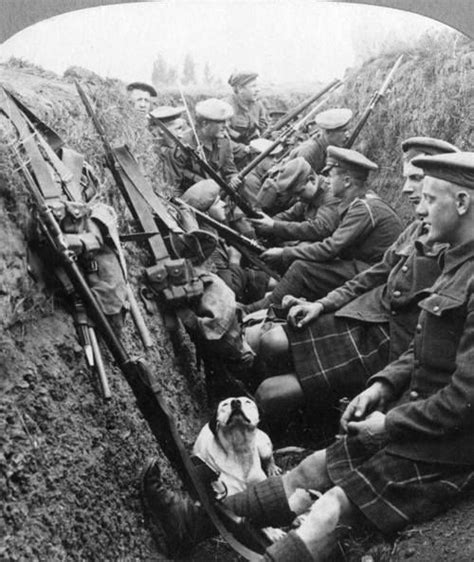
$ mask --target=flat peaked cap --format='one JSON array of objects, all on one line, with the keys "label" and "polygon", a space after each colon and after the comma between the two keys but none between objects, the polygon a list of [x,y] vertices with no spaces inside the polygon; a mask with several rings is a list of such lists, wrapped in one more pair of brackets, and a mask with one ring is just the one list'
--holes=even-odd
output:
[{"label": "flat peaked cap", "polygon": [[197,103],[195,108],[196,114],[206,119],[214,121],[224,121],[233,116],[233,109],[231,105],[224,101],[215,98],[211,98]]},{"label": "flat peaked cap", "polygon": [[314,121],[316,125],[323,129],[331,130],[340,128],[346,126],[352,118],[353,113],[350,109],[346,108],[334,108],[322,112],[316,115]]},{"label": "flat peaked cap", "polygon": [[258,73],[250,71],[238,71],[233,73],[232,73],[228,80],[229,85],[233,88],[243,86],[249,82],[256,79],[258,77]]},{"label": "flat peaked cap", "polygon": [[412,160],[412,164],[424,170],[425,175],[444,180],[469,189],[474,189],[474,152],[457,152],[426,156],[417,156]]},{"label": "flat peaked cap", "polygon": [[206,179],[198,182],[186,190],[181,199],[193,207],[204,212],[208,210],[215,202],[219,196],[220,190],[219,186],[214,180]]},{"label": "flat peaked cap", "polygon": [[151,95],[149,96],[155,97],[157,96],[157,92],[154,87],[146,83],[142,82],[133,82],[129,84],[128,84],[126,89],[130,92],[136,89],[146,91]]},{"label": "flat peaked cap", "polygon": [[370,171],[377,170],[378,166],[362,154],[354,150],[332,146],[328,146],[327,153],[326,165],[323,171],[325,172],[334,167],[340,167],[357,176],[366,179]]},{"label": "flat peaked cap", "polygon": [[[270,148],[270,146],[274,143],[268,139],[261,138],[257,138],[250,141],[249,146],[254,150],[259,153],[261,153]],[[282,143],[279,143],[269,154],[273,156],[281,153],[284,147]]]},{"label": "flat peaked cap", "polygon": [[407,153],[413,153],[413,157],[416,153],[421,153],[431,155],[447,153],[460,152],[460,150],[454,145],[446,141],[439,139],[430,137],[418,136],[409,138],[403,141],[401,145],[403,152],[409,156],[411,155]]},{"label": "flat peaked cap", "polygon": [[287,162],[285,166],[278,176],[276,182],[279,189],[285,191],[294,189],[303,183],[307,181],[308,177],[314,172],[311,167],[304,157],[297,157]]},{"label": "flat peaked cap", "polygon": [[166,122],[167,121],[171,121],[179,117],[185,111],[183,106],[174,107],[165,105],[163,106],[158,106],[149,114],[152,119],[158,120]]}]

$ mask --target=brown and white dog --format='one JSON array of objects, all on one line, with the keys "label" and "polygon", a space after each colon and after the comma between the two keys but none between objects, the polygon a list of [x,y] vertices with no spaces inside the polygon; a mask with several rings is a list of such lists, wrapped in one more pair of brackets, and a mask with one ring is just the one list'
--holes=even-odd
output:
[{"label": "brown and white dog", "polygon": [[212,468],[220,474],[219,480],[229,496],[246,489],[249,484],[260,482],[269,476],[280,474],[281,470],[276,466],[273,456],[273,447],[269,436],[258,428],[259,418],[259,413],[255,402],[246,396],[228,398],[220,402],[214,414],[208,424],[203,427],[194,445],[193,452]]}]

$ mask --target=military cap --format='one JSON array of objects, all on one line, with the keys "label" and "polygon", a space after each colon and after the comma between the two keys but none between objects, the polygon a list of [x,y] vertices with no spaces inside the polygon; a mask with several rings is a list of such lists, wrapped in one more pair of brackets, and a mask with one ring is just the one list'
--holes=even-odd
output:
[{"label": "military cap", "polygon": [[328,130],[332,130],[340,128],[346,126],[352,118],[353,113],[350,109],[346,108],[333,108],[322,112],[316,115],[314,121],[318,127]]},{"label": "military cap", "polygon": [[228,80],[229,85],[233,88],[243,86],[250,82],[258,77],[258,73],[249,71],[239,71],[232,73]]},{"label": "military cap", "polygon": [[158,120],[164,122],[172,121],[180,117],[184,110],[183,106],[174,107],[165,105],[163,106],[159,106],[149,113],[151,120]]},{"label": "military cap", "polygon": [[474,152],[456,152],[425,156],[417,156],[411,161],[414,165],[424,170],[425,175],[440,179],[457,185],[465,188],[474,189]]},{"label": "military cap", "polygon": [[214,180],[206,179],[198,182],[186,190],[182,196],[182,200],[198,210],[205,212],[216,202],[219,196],[220,190],[219,186]]},{"label": "military cap", "polygon": [[156,97],[157,93],[154,87],[146,83],[142,82],[133,82],[129,84],[128,84],[126,89],[130,92],[134,90],[142,90],[148,92],[152,97]]},{"label": "military cap", "polygon": [[[249,146],[258,153],[261,153],[268,149],[273,143],[273,142],[267,139],[262,138],[258,138],[250,141]],[[269,154],[273,156],[282,152],[284,147],[280,142]]]},{"label": "military cap", "polygon": [[297,157],[289,161],[282,170],[278,176],[276,181],[278,188],[284,191],[291,190],[306,182],[308,178],[313,172],[312,168],[305,158],[301,157]]},{"label": "military cap", "polygon": [[287,110],[286,110],[283,108],[274,107],[270,107],[267,111],[269,116],[274,117],[281,117],[287,114]]},{"label": "military cap", "polygon": [[457,147],[448,142],[436,138],[428,137],[418,136],[409,138],[403,141],[401,146],[406,158],[411,159],[418,154],[434,155],[438,154],[458,152],[460,151]]},{"label": "military cap", "polygon": [[366,179],[370,171],[379,169],[377,165],[362,154],[354,150],[342,148],[341,147],[329,146],[327,150],[327,154],[326,165],[323,172],[327,172],[334,167],[340,167],[356,177],[362,179]]},{"label": "military cap", "polygon": [[233,116],[233,109],[231,105],[224,101],[215,98],[211,98],[197,103],[195,109],[197,115],[208,120],[222,122]]}]

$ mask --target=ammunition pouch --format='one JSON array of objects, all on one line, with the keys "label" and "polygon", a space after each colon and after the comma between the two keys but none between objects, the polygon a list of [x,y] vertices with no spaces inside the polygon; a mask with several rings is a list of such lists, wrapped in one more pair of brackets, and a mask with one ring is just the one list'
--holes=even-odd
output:
[{"label": "ammunition pouch", "polygon": [[169,259],[146,269],[146,277],[152,289],[163,296],[165,302],[173,307],[180,307],[192,305],[198,302],[203,294],[204,288],[202,280],[195,275],[193,267],[186,259]]}]

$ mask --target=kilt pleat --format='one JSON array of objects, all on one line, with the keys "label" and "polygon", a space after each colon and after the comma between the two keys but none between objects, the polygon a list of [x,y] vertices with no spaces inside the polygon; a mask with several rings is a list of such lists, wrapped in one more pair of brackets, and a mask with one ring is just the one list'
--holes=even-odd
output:
[{"label": "kilt pleat", "polygon": [[338,440],[327,449],[327,467],[330,478],[334,485],[341,487],[349,498],[373,525],[387,535],[400,530],[407,525],[427,520],[449,508],[461,495],[466,489],[474,487],[474,466],[446,465],[411,460],[388,453],[384,448],[364,445],[357,437],[345,437]]},{"label": "kilt pleat", "polygon": [[354,396],[364,388],[368,378],[387,365],[389,357],[389,323],[371,323],[336,317],[334,314],[324,314],[304,329],[294,329],[287,325],[286,331],[290,344],[296,374],[307,398],[311,400],[318,398],[322,395],[334,398]]}]

